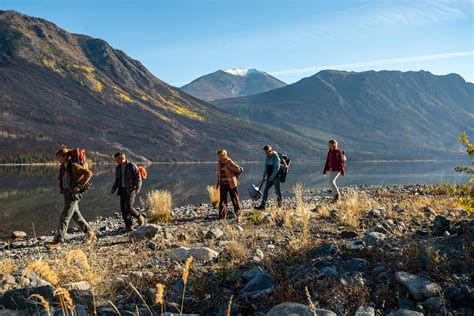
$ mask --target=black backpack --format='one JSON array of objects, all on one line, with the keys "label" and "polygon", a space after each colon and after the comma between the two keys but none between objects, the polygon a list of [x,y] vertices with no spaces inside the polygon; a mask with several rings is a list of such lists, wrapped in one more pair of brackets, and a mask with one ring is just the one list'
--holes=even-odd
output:
[{"label": "black backpack", "polygon": [[278,173],[279,177],[280,175],[280,182],[284,183],[286,181],[286,177],[288,173],[291,162],[291,159],[285,154],[278,154],[281,163],[279,172]]}]

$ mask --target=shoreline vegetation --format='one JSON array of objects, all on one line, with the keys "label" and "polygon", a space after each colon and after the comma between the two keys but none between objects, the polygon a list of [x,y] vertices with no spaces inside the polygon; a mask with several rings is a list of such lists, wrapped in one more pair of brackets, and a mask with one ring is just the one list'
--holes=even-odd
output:
[{"label": "shoreline vegetation", "polygon": [[353,315],[357,311],[367,311],[370,315],[411,311],[411,315],[451,314],[468,315],[474,313],[472,270],[474,263],[474,215],[461,207],[460,199],[472,192],[472,188],[454,185],[406,185],[376,186],[368,185],[343,187],[343,199],[333,204],[325,189],[306,189],[299,185],[293,186],[292,198],[285,198],[280,209],[273,200],[265,211],[253,211],[253,201],[242,201],[244,216],[239,223],[231,216],[226,220],[217,220],[217,210],[210,204],[189,205],[173,208],[160,205],[171,205],[171,197],[158,193],[150,202],[146,225],[125,236],[119,232],[122,222],[118,212],[114,217],[99,218],[91,223],[99,238],[92,246],[83,245],[83,234],[75,229],[69,234],[67,243],[59,250],[48,251],[43,247],[53,236],[20,236],[0,245],[0,305],[7,310],[24,310],[26,316],[34,313],[51,314],[63,310],[63,314],[142,315],[198,314],[203,315],[283,315],[294,312],[304,315],[318,314],[325,310],[327,315]]}]

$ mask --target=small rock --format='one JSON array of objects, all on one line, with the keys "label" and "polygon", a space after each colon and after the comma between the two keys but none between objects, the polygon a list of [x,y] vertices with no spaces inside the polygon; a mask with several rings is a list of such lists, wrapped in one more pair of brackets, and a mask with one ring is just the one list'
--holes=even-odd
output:
[{"label": "small rock", "polygon": [[354,315],[355,316],[375,316],[375,311],[373,307],[363,306],[359,306]]},{"label": "small rock", "polygon": [[370,214],[375,217],[379,218],[381,217],[385,217],[387,216],[387,212],[386,208],[375,208],[371,210]]},{"label": "small rock", "polygon": [[351,230],[345,230],[341,232],[339,236],[344,239],[349,239],[356,238],[358,235],[355,231]]},{"label": "small rock", "polygon": [[244,228],[239,225],[235,225],[236,229],[240,232],[244,231]]},{"label": "small rock", "polygon": [[434,226],[432,231],[432,235],[435,236],[442,236],[445,232],[449,230],[452,222],[443,215],[437,215],[434,220]]},{"label": "small rock", "polygon": [[367,233],[378,232],[376,233],[387,234],[388,232],[386,228],[385,228],[381,225],[378,224],[372,227],[367,230]]},{"label": "small rock", "polygon": [[318,276],[318,279],[320,279],[328,277],[338,278],[339,277],[339,273],[331,267],[326,267],[322,268]]},{"label": "small rock", "polygon": [[309,306],[298,303],[290,302],[286,302],[288,303],[283,303],[273,307],[266,315],[267,316],[313,316],[338,316],[333,312],[328,310],[320,309],[315,309],[314,313],[309,307]]},{"label": "small rock", "polygon": [[331,242],[329,243],[327,243],[320,245],[312,250],[308,253],[310,257],[315,258],[313,257],[328,256],[332,256],[337,250],[337,246],[335,243]]},{"label": "small rock", "polygon": [[[183,241],[188,240],[189,238],[189,236],[185,233],[182,233],[178,234],[178,240]],[[171,238],[166,238],[169,239],[173,239]]]},{"label": "small rock", "polygon": [[365,244],[364,241],[360,240],[354,240],[356,241],[352,241],[346,244],[346,248],[349,250],[356,251],[360,251],[365,248]]},{"label": "small rock", "polygon": [[138,241],[136,240],[154,239],[158,233],[161,228],[159,225],[153,224],[147,224],[147,225],[136,228],[136,229],[129,233],[129,239]]},{"label": "small rock", "polygon": [[264,254],[262,250],[258,249],[256,249],[256,256],[263,260],[264,258]]},{"label": "small rock", "polygon": [[80,281],[71,283],[65,285],[66,289],[67,289],[70,291],[76,290],[77,291],[86,291],[90,289],[91,287],[90,283],[86,281]]},{"label": "small rock", "polygon": [[376,246],[380,244],[386,237],[386,235],[378,232],[373,232],[366,234],[362,239],[365,244],[369,246]]},{"label": "small rock", "polygon": [[178,248],[172,249],[170,255],[172,259],[177,259],[181,261],[185,261],[188,257],[192,256],[195,260],[200,261],[209,261],[214,259],[218,257],[219,253],[216,251],[206,247],[186,248],[188,247],[180,247]]},{"label": "small rock", "polygon": [[269,274],[265,272],[260,268],[249,270],[246,278],[248,279],[249,276],[254,276],[250,280],[239,292],[238,297],[241,298],[245,298],[250,297],[255,298],[259,296],[264,293],[270,293],[274,287],[274,283],[272,278]]},{"label": "small rock", "polygon": [[387,316],[423,316],[423,313],[422,313],[415,311],[410,310],[401,308],[401,309],[398,310],[394,312],[388,314]]},{"label": "small rock", "polygon": [[221,229],[217,228],[216,228],[209,230],[205,235],[205,237],[208,239],[218,239],[224,235],[224,233]]},{"label": "small rock", "polygon": [[13,230],[11,238],[12,237],[14,239],[22,239],[27,238],[27,236],[26,232],[22,231],[14,231]]},{"label": "small rock", "polygon": [[443,300],[439,297],[431,297],[422,302],[422,304],[424,308],[425,309],[432,312],[437,312],[440,308],[440,307],[444,305],[444,304]]},{"label": "small rock", "polygon": [[151,250],[155,250],[158,249],[158,244],[156,242],[152,241],[148,241],[147,246],[147,248]]},{"label": "small rock", "polygon": [[367,268],[369,263],[368,262],[367,260],[358,258],[354,258],[346,262],[346,269],[351,272],[359,272],[363,271]]},{"label": "small rock", "polygon": [[395,273],[395,279],[406,288],[407,288],[413,297],[417,301],[422,301],[428,298],[438,295],[441,291],[441,287],[437,284],[433,282],[422,277],[417,276],[403,271],[399,271]]}]

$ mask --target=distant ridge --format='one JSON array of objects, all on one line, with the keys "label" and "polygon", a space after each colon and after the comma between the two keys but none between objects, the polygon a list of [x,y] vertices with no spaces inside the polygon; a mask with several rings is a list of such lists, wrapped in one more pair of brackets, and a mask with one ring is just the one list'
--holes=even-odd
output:
[{"label": "distant ridge", "polygon": [[235,68],[231,69],[219,70],[213,73],[201,77],[182,87],[181,90],[199,99],[206,101],[211,101],[219,99],[251,95],[279,88],[287,85],[278,79],[262,71],[255,69]]}]

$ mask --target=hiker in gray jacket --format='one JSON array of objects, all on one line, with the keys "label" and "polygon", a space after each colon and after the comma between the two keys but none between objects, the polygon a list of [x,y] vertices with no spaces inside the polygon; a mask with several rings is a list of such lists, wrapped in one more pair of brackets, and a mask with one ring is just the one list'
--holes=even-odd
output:
[{"label": "hiker in gray jacket", "polygon": [[254,209],[260,210],[264,210],[267,202],[269,191],[272,186],[275,186],[275,192],[277,196],[277,202],[279,207],[281,206],[282,198],[280,187],[280,178],[279,173],[281,162],[277,152],[272,149],[271,145],[266,145],[263,149],[266,156],[265,162],[265,166],[263,174],[263,180],[266,178],[265,187],[261,203],[258,207]]},{"label": "hiker in gray jacket", "polygon": [[117,195],[120,196],[120,205],[123,219],[125,223],[125,227],[124,232],[130,232],[133,230],[132,225],[132,217],[136,218],[139,226],[143,226],[145,222],[144,217],[134,208],[134,204],[136,196],[140,191],[142,184],[142,180],[140,172],[136,164],[128,161],[124,153],[119,152],[114,155],[117,164],[114,183],[111,191],[112,195],[117,189]]}]

